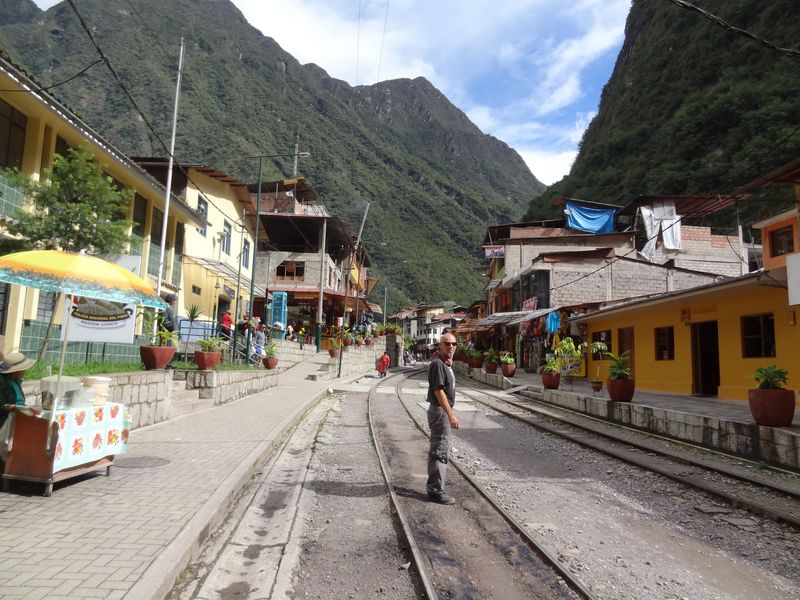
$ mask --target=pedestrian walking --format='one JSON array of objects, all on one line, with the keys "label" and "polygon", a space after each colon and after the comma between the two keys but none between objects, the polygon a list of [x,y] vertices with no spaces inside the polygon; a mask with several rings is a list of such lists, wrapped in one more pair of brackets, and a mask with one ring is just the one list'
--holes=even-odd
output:
[{"label": "pedestrian walking", "polygon": [[445,493],[445,478],[447,465],[449,458],[449,438],[451,429],[459,429],[459,421],[453,411],[455,400],[455,379],[452,367],[452,363],[457,343],[454,335],[446,332],[440,340],[438,354],[430,363],[428,371],[428,385],[427,400],[429,404],[427,415],[430,432],[430,443],[428,457],[428,477],[426,487],[427,494],[432,501],[442,504],[454,504],[455,499]]},{"label": "pedestrian walking", "polygon": [[231,310],[226,310],[222,318],[220,330],[221,336],[225,338],[226,340],[230,340],[232,331],[233,323],[233,319],[231,314]]},{"label": "pedestrian walking", "polygon": [[389,366],[390,360],[388,353],[388,351],[384,351],[383,355],[378,359],[377,369],[380,378],[385,377]]}]

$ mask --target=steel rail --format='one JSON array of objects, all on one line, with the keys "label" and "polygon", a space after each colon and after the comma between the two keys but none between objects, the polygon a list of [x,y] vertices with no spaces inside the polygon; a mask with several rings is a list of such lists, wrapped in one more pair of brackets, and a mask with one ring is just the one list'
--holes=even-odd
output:
[{"label": "steel rail", "polygon": [[[597,596],[558,561],[558,559],[536,540],[530,532],[506,510],[496,502],[489,492],[474,479],[459,463],[455,458],[451,457],[448,462],[453,465],[464,478],[512,528],[534,552],[543,558],[574,591],[587,600],[597,600]],[[414,416],[402,400],[400,389],[402,382],[419,373],[423,372],[423,369],[416,369],[396,383],[395,391],[401,405],[417,428],[428,438],[429,433]]]},{"label": "steel rail", "polygon": [[[379,379],[377,383],[373,384],[368,394],[367,405],[368,418],[370,433],[379,461],[384,480],[389,492],[390,501],[400,523],[420,580],[428,600],[438,600],[434,585],[425,566],[424,556],[417,543],[390,478],[386,457],[381,447],[377,437],[372,414],[372,401],[375,390],[384,380]],[[401,385],[412,374],[391,374],[388,378],[400,377],[397,386]]]},{"label": "steel rail", "polygon": [[[546,432],[635,466],[651,471],[688,486],[710,494],[729,502],[733,506],[746,509],[753,513],[800,528],[800,517],[794,514],[790,514],[722,490],[707,482],[686,476],[666,468],[659,467],[621,450],[605,447],[600,443],[570,434],[560,429],[525,418],[518,414],[475,398],[475,400],[503,414]],[[798,497],[795,491],[787,492],[783,486],[774,485],[720,468],[687,457],[683,457],[586,427],[572,421],[526,404],[522,404],[499,397],[485,390],[462,384],[462,386],[529,413],[543,416],[617,443],[643,450],[667,460],[685,464],[714,473],[726,475],[770,491],[788,495],[794,498]],[[608,424],[608,422],[588,417],[601,423]],[[640,434],[644,433],[634,429],[625,428]],[[561,408],[544,402],[548,407]],[[582,417],[586,415],[566,410]],[[669,441],[676,443],[668,438],[661,438]]]}]

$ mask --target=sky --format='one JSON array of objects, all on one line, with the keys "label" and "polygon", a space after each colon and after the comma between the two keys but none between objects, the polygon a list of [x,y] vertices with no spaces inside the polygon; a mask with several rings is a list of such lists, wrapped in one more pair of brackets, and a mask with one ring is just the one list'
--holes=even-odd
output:
[{"label": "sky", "polygon": [[[332,76],[354,85],[370,85],[387,79],[425,77],[484,132],[492,135],[516,149],[538,180],[550,185],[568,174],[583,133],[596,113],[602,88],[609,78],[624,37],[624,25],[632,0],[232,0],[250,23],[302,63],[316,63]],[[49,8],[60,0],[34,0],[42,8]]]}]

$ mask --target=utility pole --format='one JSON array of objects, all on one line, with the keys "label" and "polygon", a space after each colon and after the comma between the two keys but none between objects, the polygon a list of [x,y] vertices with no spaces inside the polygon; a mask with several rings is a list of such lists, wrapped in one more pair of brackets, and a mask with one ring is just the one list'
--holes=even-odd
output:
[{"label": "utility pole", "polygon": [[[349,297],[349,283],[350,273],[352,269],[355,253],[357,253],[359,247],[364,226],[370,206],[370,202],[367,202],[365,210],[359,230],[355,247],[354,252],[350,254],[350,258],[348,268],[344,279],[345,281],[345,299],[343,311],[343,327],[344,325],[344,319],[346,319],[346,310]],[[343,352],[340,350],[337,377],[341,377],[342,361]]]}]

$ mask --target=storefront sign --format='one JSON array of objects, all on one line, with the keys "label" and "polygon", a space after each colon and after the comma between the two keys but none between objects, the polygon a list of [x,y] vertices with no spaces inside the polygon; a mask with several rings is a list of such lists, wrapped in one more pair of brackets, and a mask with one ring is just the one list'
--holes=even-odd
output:
[{"label": "storefront sign", "polygon": [[[133,343],[136,315],[136,305],[113,302],[83,297],[74,297],[72,303],[65,302],[64,324],[69,320],[69,341]],[[61,332],[63,341],[67,328],[63,326]]]}]

